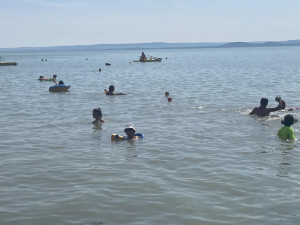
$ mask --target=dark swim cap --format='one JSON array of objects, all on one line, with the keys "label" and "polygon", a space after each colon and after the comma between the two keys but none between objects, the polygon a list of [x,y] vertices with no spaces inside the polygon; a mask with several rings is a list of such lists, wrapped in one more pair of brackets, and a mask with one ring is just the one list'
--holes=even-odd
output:
[{"label": "dark swim cap", "polygon": [[[281,121],[282,124],[286,126],[291,126],[294,122],[295,119],[294,119],[293,115],[289,114],[285,116],[284,115],[284,120]],[[295,122],[297,122],[296,120]]]},{"label": "dark swim cap", "polygon": [[267,106],[268,102],[268,99],[266,98],[262,98],[260,102],[261,104],[262,105]]}]

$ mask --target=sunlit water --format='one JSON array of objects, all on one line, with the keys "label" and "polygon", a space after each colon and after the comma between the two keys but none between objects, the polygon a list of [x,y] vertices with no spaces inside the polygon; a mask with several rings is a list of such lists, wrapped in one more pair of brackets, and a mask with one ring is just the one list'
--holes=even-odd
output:
[{"label": "sunlit water", "polygon": [[[11,225],[39,225],[160,224],[180,225],[219,224],[300,224],[300,153],[299,142],[290,142],[279,140],[276,134],[281,125],[280,121],[287,112],[276,112],[266,119],[248,116],[252,108],[259,105],[260,97],[269,97],[269,107],[277,106],[274,98],[279,94],[286,102],[288,107],[300,107],[299,79],[300,75],[300,47],[279,48],[196,49],[150,50],[147,54],[163,58],[162,63],[128,63],[140,55],[140,50],[115,51],[23,52],[0,53],[8,61],[18,61],[18,66],[0,67],[0,128],[0,224]],[[137,132],[145,133],[145,139],[132,142],[112,142],[110,137],[113,132],[124,136],[123,128],[130,122],[135,124]],[[51,82],[41,82],[36,79],[40,76],[51,77],[54,73],[72,88],[66,93],[53,93],[48,91]],[[92,126],[92,108],[101,107],[106,122],[100,126]],[[113,83],[117,91],[127,93],[122,96],[105,96],[103,90]],[[297,137],[300,138],[299,123],[293,126]],[[167,90],[173,100],[169,103],[165,96]],[[300,118],[300,111],[292,111],[293,116]],[[112,66],[104,66],[107,61]]]}]

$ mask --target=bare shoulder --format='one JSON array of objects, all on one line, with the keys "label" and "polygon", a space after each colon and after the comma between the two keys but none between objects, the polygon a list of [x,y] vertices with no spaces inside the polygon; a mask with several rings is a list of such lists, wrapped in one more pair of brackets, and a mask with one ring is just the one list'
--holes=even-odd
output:
[{"label": "bare shoulder", "polygon": [[250,115],[255,115],[257,112],[259,107],[255,107],[250,113]]}]

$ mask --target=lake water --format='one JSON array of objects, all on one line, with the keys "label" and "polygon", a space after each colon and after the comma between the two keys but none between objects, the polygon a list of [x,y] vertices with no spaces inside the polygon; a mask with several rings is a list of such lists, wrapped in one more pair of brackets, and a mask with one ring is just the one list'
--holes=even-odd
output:
[{"label": "lake water", "polygon": [[[258,106],[261,97],[269,98],[269,107],[278,106],[274,99],[279,94],[286,102],[288,107],[300,107],[299,81],[300,77],[300,47],[270,47],[265,48],[197,49],[162,49],[145,51],[149,55],[163,58],[162,63],[129,63],[141,55],[141,50],[73,51],[42,51],[0,52],[6,60],[19,62],[17,66],[0,67],[0,150],[0,224],[11,225],[115,225],[168,224],[172,225],[227,224],[300,224],[300,150],[298,141],[292,142],[280,140],[276,135],[286,111],[276,112],[266,118],[248,116],[253,107]],[[137,131],[144,133],[146,139],[134,141],[112,142],[110,138],[112,133],[124,135],[123,129],[127,123],[134,123]],[[36,79],[40,76],[52,77],[53,73],[72,87],[65,93],[53,93],[48,91],[51,82],[41,82]],[[92,125],[92,109],[100,106],[106,122],[99,126]],[[106,96],[103,91],[111,84],[115,85],[116,91],[126,93],[122,96]],[[300,123],[292,125],[298,138]],[[165,96],[167,90],[173,100],[169,103]],[[300,111],[291,111],[296,118],[300,118]],[[107,61],[112,66],[104,66]]]}]

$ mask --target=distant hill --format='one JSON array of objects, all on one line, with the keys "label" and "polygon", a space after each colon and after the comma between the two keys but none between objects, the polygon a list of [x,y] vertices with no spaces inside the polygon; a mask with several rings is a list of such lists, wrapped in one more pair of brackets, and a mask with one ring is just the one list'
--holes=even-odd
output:
[{"label": "distant hill", "polygon": [[135,49],[139,50],[152,49],[165,49],[188,48],[225,48],[248,47],[262,47],[285,46],[300,46],[300,40],[287,40],[289,41],[267,42],[229,42],[217,43],[170,43],[162,42],[144,43],[122,44],[105,44],[85,45],[63,46],[41,47],[32,47],[10,48],[0,48],[0,51],[29,51],[27,50],[38,51],[42,50],[45,51],[57,51],[62,50],[60,51],[85,50],[120,50]]},{"label": "distant hill", "polygon": [[40,47],[31,47],[9,48],[0,48],[0,50],[10,51],[11,50],[25,51],[30,50],[36,50],[38,51],[43,50],[47,51],[47,50],[51,51],[64,50],[118,50],[139,49],[137,50],[146,49],[162,49],[183,48],[195,48],[214,47],[223,45],[225,43],[172,43],[158,42],[155,42],[151,43],[143,43],[121,44],[105,44],[85,45],[63,46]]},{"label": "distant hill", "polygon": [[282,46],[300,46],[300,40],[288,40],[288,41],[270,42],[236,42],[226,43],[218,47],[226,48],[226,47],[230,48],[235,47],[265,47]]}]

